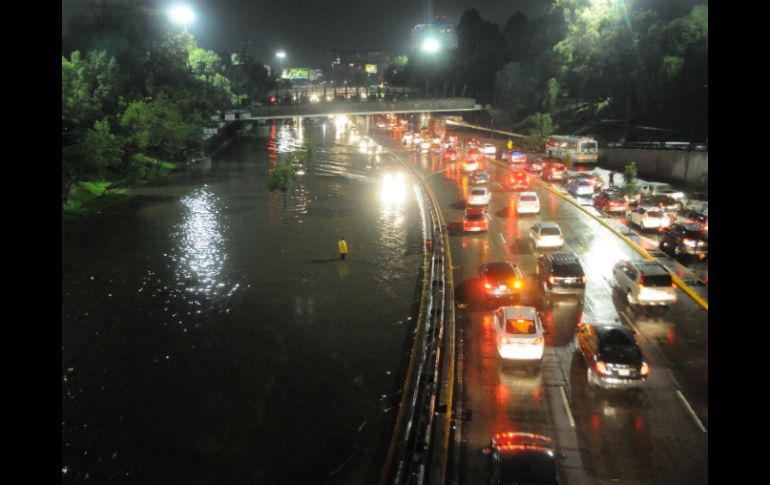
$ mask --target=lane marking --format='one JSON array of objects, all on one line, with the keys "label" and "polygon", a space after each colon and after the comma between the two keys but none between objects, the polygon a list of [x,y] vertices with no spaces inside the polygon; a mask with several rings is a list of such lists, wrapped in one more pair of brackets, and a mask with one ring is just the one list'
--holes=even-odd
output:
[{"label": "lane marking", "polygon": [[504,245],[507,245],[507,241],[506,240],[502,234],[503,233],[498,233],[498,234],[502,240]]},{"label": "lane marking", "polygon": [[705,433],[707,430],[702,423],[685,397],[681,391],[682,390],[676,390],[677,394],[693,418],[700,429]]},{"label": "lane marking", "polygon": [[569,423],[572,428],[575,428],[575,422],[570,409],[564,386],[559,386],[562,398],[563,404]]},{"label": "lane marking", "polygon": [[618,313],[623,317],[625,317],[627,323],[637,334],[641,335],[641,333],[634,323],[632,321],[628,315],[623,311],[622,310]]}]

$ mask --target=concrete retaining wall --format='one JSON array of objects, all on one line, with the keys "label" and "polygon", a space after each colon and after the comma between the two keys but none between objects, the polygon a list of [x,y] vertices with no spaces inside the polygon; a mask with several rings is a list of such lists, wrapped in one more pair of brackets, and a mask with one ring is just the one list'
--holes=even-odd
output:
[{"label": "concrete retaining wall", "polygon": [[701,177],[708,174],[708,152],[693,151],[689,152],[674,150],[606,149],[599,149],[598,159],[600,164],[622,171],[628,163],[635,162],[640,177],[646,176],[658,180],[673,182],[682,182],[686,183],[699,181]]},{"label": "concrete retaining wall", "polygon": [[[365,102],[334,102],[322,103],[255,106],[250,108],[251,114],[250,118],[277,118],[301,116],[317,116],[339,114],[378,114],[382,113],[448,111],[460,111],[480,109],[472,98],[440,98],[436,99],[404,99],[392,101],[382,101],[372,100]],[[242,114],[241,119],[246,119]]]}]

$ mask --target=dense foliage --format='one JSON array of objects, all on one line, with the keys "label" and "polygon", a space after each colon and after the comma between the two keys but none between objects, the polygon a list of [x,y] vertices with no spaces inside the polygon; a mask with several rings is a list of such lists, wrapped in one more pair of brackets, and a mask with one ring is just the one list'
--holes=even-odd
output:
[{"label": "dense foliage", "polygon": [[141,1],[124,4],[102,3],[89,14],[73,18],[69,27],[69,35],[63,39],[62,64],[62,199],[65,204],[75,183],[110,181],[112,186],[154,177],[168,170],[176,162],[184,161],[201,146],[202,129],[218,111],[263,95],[273,84],[264,66],[243,52],[222,55],[199,47],[191,35],[170,24],[161,12],[145,7]]}]

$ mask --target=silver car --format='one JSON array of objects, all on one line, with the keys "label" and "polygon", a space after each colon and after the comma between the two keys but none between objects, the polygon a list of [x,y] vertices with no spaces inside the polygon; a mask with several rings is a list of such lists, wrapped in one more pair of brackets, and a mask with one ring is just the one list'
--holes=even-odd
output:
[{"label": "silver car", "polygon": [[653,261],[620,261],[613,268],[613,285],[620,291],[626,295],[629,304],[643,306],[667,306],[677,302],[677,296],[671,275],[660,263]]}]

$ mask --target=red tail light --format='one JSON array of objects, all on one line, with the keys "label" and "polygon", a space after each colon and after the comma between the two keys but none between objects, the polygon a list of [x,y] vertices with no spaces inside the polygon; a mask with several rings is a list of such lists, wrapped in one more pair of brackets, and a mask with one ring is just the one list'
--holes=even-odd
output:
[{"label": "red tail light", "polygon": [[641,366],[640,372],[642,376],[648,376],[649,374],[649,367],[647,363],[645,362],[643,362]]},{"label": "red tail light", "polygon": [[607,368],[605,363],[601,361],[597,361],[596,364],[596,369],[599,374],[607,374],[608,372]]},{"label": "red tail light", "polygon": [[492,289],[492,285],[490,283],[486,282],[485,281],[484,286],[488,289]]},{"label": "red tail light", "polygon": [[583,284],[587,283],[586,282],[586,277],[584,276],[583,275],[581,279]]},{"label": "red tail light", "polygon": [[514,280],[513,283],[513,288],[519,289],[522,287],[522,283],[521,280]]}]

